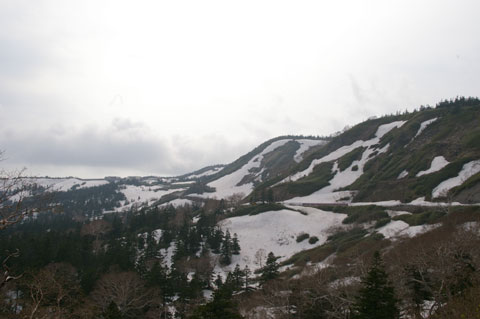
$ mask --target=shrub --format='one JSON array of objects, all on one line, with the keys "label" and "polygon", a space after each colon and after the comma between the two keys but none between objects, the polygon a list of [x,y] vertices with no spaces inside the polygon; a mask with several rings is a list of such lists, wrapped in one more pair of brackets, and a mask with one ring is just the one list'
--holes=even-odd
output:
[{"label": "shrub", "polygon": [[319,241],[318,237],[317,236],[313,236],[311,237],[310,237],[308,241],[310,245],[311,244],[314,244]]},{"label": "shrub", "polygon": [[299,235],[298,235],[296,239],[297,243],[299,243],[310,237],[311,236],[307,233],[303,233]]}]

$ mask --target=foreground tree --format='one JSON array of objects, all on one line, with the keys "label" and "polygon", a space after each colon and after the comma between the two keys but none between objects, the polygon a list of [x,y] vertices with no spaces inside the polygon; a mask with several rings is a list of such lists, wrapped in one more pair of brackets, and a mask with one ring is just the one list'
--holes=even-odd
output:
[{"label": "foreground tree", "polygon": [[353,309],[354,313],[353,318],[358,319],[395,319],[399,318],[399,309],[398,309],[393,287],[389,281],[383,262],[378,251],[374,253],[372,265],[367,274],[362,280],[362,286]]},{"label": "foreground tree", "polygon": [[236,302],[233,299],[233,291],[229,284],[225,284],[215,291],[213,300],[204,305],[197,307],[192,315],[188,319],[241,319],[243,318],[238,311]]},{"label": "foreground tree", "polygon": [[272,253],[274,252],[270,252],[267,257],[266,264],[261,270],[261,281],[264,282],[275,278],[278,277],[279,271],[278,272],[279,266],[277,262],[277,260],[281,257],[277,257]]},{"label": "foreground tree", "polygon": [[133,272],[121,272],[119,273],[109,273],[104,275],[97,283],[96,287],[91,296],[93,301],[101,313],[112,312],[116,308],[112,306],[112,301],[117,308],[117,309],[122,315],[123,318],[137,318],[142,313],[144,308],[151,305],[154,302],[151,297],[150,291],[145,288],[145,284],[137,274]]}]

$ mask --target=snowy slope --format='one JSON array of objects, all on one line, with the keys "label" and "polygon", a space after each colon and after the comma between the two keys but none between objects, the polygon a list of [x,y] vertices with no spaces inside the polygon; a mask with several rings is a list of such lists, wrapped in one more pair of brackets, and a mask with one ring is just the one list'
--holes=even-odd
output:
[{"label": "snowy slope", "polygon": [[77,189],[86,188],[104,185],[110,183],[104,179],[86,180],[75,178],[29,178],[26,182],[33,184],[37,184],[44,187],[49,188],[54,191],[68,191],[72,189],[75,185]]},{"label": "snowy slope", "polygon": [[[238,264],[242,268],[248,265],[251,270],[259,269],[265,262],[268,253],[273,252],[276,256],[280,256],[282,260],[286,260],[294,254],[303,250],[312,248],[323,244],[327,239],[330,229],[342,226],[342,220],[348,215],[328,212],[318,209],[306,207],[296,207],[292,206],[288,208],[301,210],[302,213],[288,209],[277,211],[271,211],[251,216],[245,216],[229,218],[221,222],[221,226],[224,230],[228,229],[232,234],[237,233],[241,248],[240,256],[233,256],[231,265],[223,268],[222,271],[230,271]],[[307,239],[297,244],[296,237],[303,233],[307,233],[311,236],[317,236],[320,240],[314,244],[309,244]]]},{"label": "snowy slope", "polygon": [[263,171],[261,168],[262,161],[266,154],[274,151],[278,148],[283,146],[290,141],[296,141],[301,145],[293,158],[298,160],[310,147],[324,143],[326,142],[322,140],[311,140],[303,139],[299,140],[291,139],[282,139],[273,142],[269,145],[261,152],[255,156],[239,169],[232,173],[224,176],[207,184],[207,185],[215,189],[215,193],[195,194],[197,196],[207,198],[207,197],[220,199],[225,198],[234,194],[242,194],[245,196],[251,193],[254,188],[253,182],[240,184],[242,180],[246,176],[253,175],[257,178],[254,179],[260,182]]},{"label": "snowy slope", "polygon": [[451,189],[455,187],[460,185],[472,176],[480,172],[480,160],[475,160],[477,161],[472,161],[464,165],[461,170],[457,176],[446,180],[439,184],[432,192],[432,197],[435,198],[443,196]]},{"label": "snowy slope", "polygon": [[136,205],[144,204],[144,203],[148,205],[160,199],[162,196],[176,192],[185,190],[185,188],[179,188],[165,189],[160,186],[152,187],[146,186],[142,186],[126,185],[119,191],[124,194],[127,200],[122,206],[116,209],[116,211],[120,211],[127,210]]},{"label": "snowy slope", "polygon": [[314,167],[322,163],[337,160],[355,149],[359,147],[365,147],[369,148],[364,152],[374,153],[372,152],[376,149],[372,149],[373,146],[379,143],[381,138],[387,133],[394,128],[402,126],[406,121],[398,121],[382,125],[378,128],[374,138],[366,141],[359,140],[349,145],[343,146],[327,155],[319,159],[313,160],[308,168],[291,176],[287,177],[284,181],[286,182],[291,181],[295,181],[303,177],[307,176],[313,172]]},{"label": "snowy slope", "polygon": [[376,147],[382,137],[392,129],[403,125],[406,121],[398,121],[382,125],[378,128],[374,138],[366,141],[359,140],[347,146],[343,146],[327,155],[319,159],[313,161],[308,168],[291,176],[286,178],[283,182],[295,181],[312,173],[315,166],[324,162],[335,161],[359,147],[367,147],[363,153],[360,160],[353,161],[349,167],[341,172],[338,168],[338,164],[336,161],[332,170],[335,174],[331,180],[329,185],[307,196],[297,197],[291,199],[286,202],[303,203],[330,203],[335,202],[344,197],[349,197],[350,193],[337,193],[336,190],[349,185],[356,181],[363,173],[363,168],[367,162],[379,154],[387,152],[389,144],[380,149]]}]

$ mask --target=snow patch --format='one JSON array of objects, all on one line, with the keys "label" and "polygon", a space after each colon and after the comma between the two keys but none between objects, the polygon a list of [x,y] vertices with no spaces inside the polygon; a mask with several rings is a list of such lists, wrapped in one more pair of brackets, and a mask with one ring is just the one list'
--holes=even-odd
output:
[{"label": "snow patch", "polygon": [[386,238],[392,238],[407,237],[411,238],[429,231],[434,229],[440,226],[441,224],[424,225],[416,226],[410,226],[405,222],[398,220],[396,221],[392,221],[388,224],[378,229],[377,232],[382,234]]},{"label": "snow patch", "polygon": [[398,176],[397,179],[401,179],[405,177],[409,174],[407,170],[403,170]]},{"label": "snow patch", "polygon": [[410,215],[413,214],[407,211],[400,211],[390,210],[386,210],[386,214],[387,213],[389,217],[394,217],[402,215]]},{"label": "snow patch", "polygon": [[432,192],[432,197],[435,198],[446,195],[450,189],[460,185],[472,176],[480,172],[480,160],[475,160],[477,161],[472,161],[464,165],[463,165],[462,169],[457,176],[446,180],[439,184]]},{"label": "snow patch", "polygon": [[430,174],[439,171],[443,168],[449,164],[449,162],[442,156],[436,156],[432,161],[429,169],[422,171],[419,172],[415,175],[418,177],[428,174]]},{"label": "snow patch", "polygon": [[162,204],[159,206],[163,207],[171,205],[176,208],[177,207],[181,206],[190,205],[190,207],[193,203],[193,201],[188,199],[175,199],[168,202]]},{"label": "snow patch", "polygon": [[422,133],[427,127],[429,125],[437,120],[439,118],[435,118],[422,122],[419,129],[414,137],[414,139]]}]

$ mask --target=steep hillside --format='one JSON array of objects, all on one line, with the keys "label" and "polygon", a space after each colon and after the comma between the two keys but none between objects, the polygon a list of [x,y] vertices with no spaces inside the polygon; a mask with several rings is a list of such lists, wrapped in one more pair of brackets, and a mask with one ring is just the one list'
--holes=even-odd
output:
[{"label": "steep hillside", "polygon": [[[440,103],[437,107],[365,121],[329,139],[280,137],[266,142],[229,165],[214,165],[178,177],[108,177],[96,181],[76,178],[47,178],[3,179],[0,185],[0,247],[0,257],[6,269],[15,275],[25,274],[21,280],[2,281],[0,317],[32,317],[35,312],[47,315],[53,312],[91,318],[114,317],[123,299],[111,300],[119,287],[142,300],[141,305],[124,318],[211,318],[210,313],[198,317],[198,313],[216,307],[241,313],[244,318],[343,318],[351,316],[373,256],[382,257],[404,318],[429,318],[459,305],[461,310],[478,308],[480,253],[480,101],[476,99],[458,99]],[[36,290],[49,298],[38,299]]]},{"label": "steep hillside", "polygon": [[249,195],[256,185],[282,174],[293,167],[314,149],[320,148],[328,142],[324,139],[312,138],[288,137],[278,137],[262,144],[249,153],[223,168],[218,173],[207,176],[199,181],[206,186],[199,192],[189,192],[191,196],[196,196],[206,198],[213,198],[222,199],[237,194],[243,197]]},{"label": "steep hillside", "polygon": [[275,199],[301,203],[329,203],[354,201],[371,202],[397,200],[405,203],[421,198],[428,201],[435,200],[459,201],[465,203],[480,202],[478,190],[480,166],[480,101],[473,99],[459,99],[454,101],[441,103],[436,109],[428,108],[416,112],[370,120],[362,123],[334,138],[322,148],[310,155],[284,175],[275,177],[258,186],[255,192],[264,192],[265,187],[272,189]]}]

